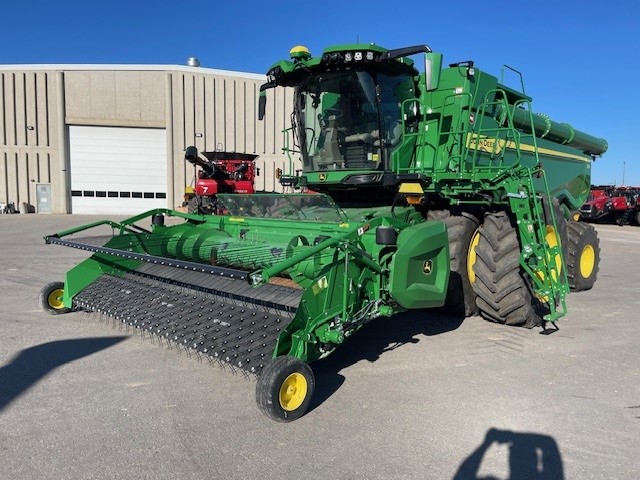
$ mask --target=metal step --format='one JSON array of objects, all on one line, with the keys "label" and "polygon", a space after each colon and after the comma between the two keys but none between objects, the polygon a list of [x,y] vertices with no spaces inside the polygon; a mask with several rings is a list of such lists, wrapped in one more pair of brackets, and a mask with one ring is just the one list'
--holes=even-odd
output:
[{"label": "metal step", "polygon": [[[278,335],[288,324],[295,313],[297,305],[293,307],[297,297],[298,304],[303,291],[280,286],[268,285],[255,289],[241,281],[207,275],[203,278],[193,278],[194,273],[180,272],[182,276],[177,274],[175,269],[169,270],[173,278],[160,277],[161,270],[146,268],[156,266],[148,265],[140,272],[133,272],[121,277],[104,274],[73,298],[73,307],[106,315],[133,327],[194,350],[247,372],[259,375],[263,367],[272,356]],[[258,294],[254,302],[249,293]],[[266,292],[259,292],[267,286]]]}]

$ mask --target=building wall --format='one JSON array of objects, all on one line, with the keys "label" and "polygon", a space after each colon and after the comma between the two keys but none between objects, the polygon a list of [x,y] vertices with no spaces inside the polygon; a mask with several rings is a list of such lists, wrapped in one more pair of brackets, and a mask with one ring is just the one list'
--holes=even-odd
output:
[{"label": "building wall", "polygon": [[257,75],[179,67],[167,69],[129,66],[125,69],[85,66],[78,66],[47,69],[40,67],[29,70],[27,65],[24,70],[0,68],[0,198],[0,202],[14,201],[17,208],[21,201],[36,206],[35,187],[37,183],[51,183],[54,214],[68,212],[70,203],[68,135],[67,125],[84,125],[163,128],[167,130],[168,206],[173,207],[181,204],[185,186],[190,185],[194,177],[194,167],[184,161],[184,149],[192,144],[202,151],[220,150],[256,154],[259,173],[256,182],[257,190],[282,191],[275,177],[276,167],[289,171],[289,162],[282,150],[285,144],[283,129],[289,127],[289,115],[293,108],[292,89],[275,89],[268,92],[267,114],[263,122],[257,119],[259,87],[265,79]]},{"label": "building wall", "polygon": [[110,71],[65,71],[66,123],[74,125],[96,125],[132,127],[151,127],[166,128],[165,104],[165,92],[164,73],[160,71]]},{"label": "building wall", "polygon": [[53,197],[59,201],[53,205],[54,211],[59,211],[64,208],[63,201],[59,194],[65,172],[60,167],[60,125],[59,118],[61,76],[54,71],[0,71],[0,203],[14,202],[18,209],[20,201],[36,205],[36,183],[48,183],[52,185]]},{"label": "building wall", "polygon": [[284,168],[288,161],[282,150],[285,144],[282,130],[289,126],[289,115],[293,108],[293,94],[291,89],[277,89],[268,92],[267,114],[264,120],[258,121],[258,103],[259,89],[264,80],[194,73],[172,72],[167,82],[170,114],[172,134],[166,133],[174,140],[170,156],[173,160],[174,171],[175,201],[181,200],[185,185],[190,185],[194,178],[194,167],[184,161],[184,149],[193,144],[200,151],[232,151],[260,155],[256,162],[260,172],[256,180],[256,190],[273,191],[282,191],[275,177],[275,168]]}]

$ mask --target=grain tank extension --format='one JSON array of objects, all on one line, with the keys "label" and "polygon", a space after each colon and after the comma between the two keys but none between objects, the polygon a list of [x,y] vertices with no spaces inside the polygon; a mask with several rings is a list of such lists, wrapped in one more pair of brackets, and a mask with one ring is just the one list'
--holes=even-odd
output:
[{"label": "grain tank extension", "polygon": [[46,236],[47,243],[87,250],[92,256],[66,273],[65,279],[43,287],[40,298],[44,310],[54,314],[75,310],[94,311],[257,377],[256,400],[263,413],[276,420],[289,421],[304,415],[314,394],[315,380],[309,364],[332,353],[368,321],[411,309],[441,308],[459,315],[481,314],[490,321],[528,327],[555,322],[566,313],[565,297],[569,290],[588,290],[595,282],[599,259],[598,239],[590,225],[568,221],[569,212],[577,210],[589,194],[591,161],[606,151],[606,142],[530,111],[530,96],[506,86],[467,60],[442,69],[442,56],[423,46],[389,50],[373,45],[356,44],[331,47],[315,58],[303,47],[293,48],[290,59],[274,63],[261,90],[259,113],[263,117],[271,88],[293,87],[295,101],[291,129],[296,142],[288,154],[301,156],[303,171],[283,176],[283,183],[320,192],[316,194],[218,194],[221,215],[201,215],[158,209],[119,222],[102,221]]}]

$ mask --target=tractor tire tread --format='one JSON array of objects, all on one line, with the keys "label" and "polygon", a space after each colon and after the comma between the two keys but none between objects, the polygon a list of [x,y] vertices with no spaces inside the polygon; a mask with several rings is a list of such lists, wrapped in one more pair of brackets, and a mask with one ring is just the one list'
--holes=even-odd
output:
[{"label": "tractor tire tread", "polygon": [[467,270],[468,253],[471,240],[479,225],[478,219],[470,213],[452,214],[447,210],[431,210],[426,217],[430,220],[440,220],[446,224],[449,238],[450,264],[450,276],[445,303],[442,309],[448,313],[459,315],[466,317],[478,314],[478,308],[475,301],[475,294],[470,282]]},{"label": "tractor tire tread", "polygon": [[504,324],[532,328],[541,323],[541,319],[534,307],[534,302],[527,283],[523,276],[519,262],[520,250],[517,234],[505,212],[498,212],[486,216],[484,223],[480,228],[480,240],[476,249],[477,259],[474,269],[476,276],[474,287],[477,296],[476,300],[482,316],[491,321]]}]

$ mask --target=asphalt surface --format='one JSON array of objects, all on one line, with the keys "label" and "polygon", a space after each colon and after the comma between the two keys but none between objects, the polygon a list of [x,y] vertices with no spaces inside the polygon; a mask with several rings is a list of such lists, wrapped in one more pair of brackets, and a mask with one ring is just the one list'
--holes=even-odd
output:
[{"label": "asphalt surface", "polygon": [[187,478],[232,479],[472,479],[476,478],[523,479],[640,479],[640,295],[640,227],[597,226],[603,252],[599,278],[593,290],[568,296],[569,315],[560,321],[560,330],[552,335],[493,324],[476,317],[461,320],[422,310],[372,322],[328,358],[314,364],[318,390],[310,413],[290,424],[275,423],[261,414],[255,403],[255,382],[115,327],[96,316],[78,312],[54,317],[40,311],[37,296],[43,284],[62,279],[65,272],[86,256],[85,252],[44,244],[41,236],[96,219],[88,216],[4,215],[0,217],[0,365],[0,479],[180,479]]}]

